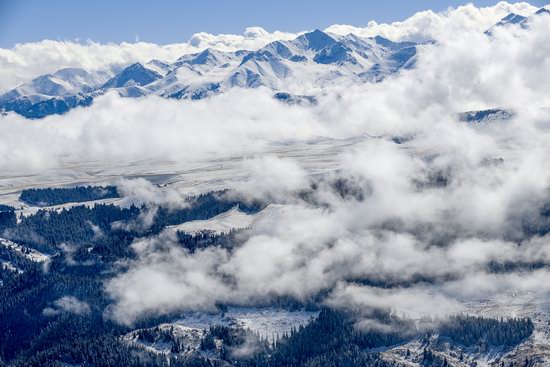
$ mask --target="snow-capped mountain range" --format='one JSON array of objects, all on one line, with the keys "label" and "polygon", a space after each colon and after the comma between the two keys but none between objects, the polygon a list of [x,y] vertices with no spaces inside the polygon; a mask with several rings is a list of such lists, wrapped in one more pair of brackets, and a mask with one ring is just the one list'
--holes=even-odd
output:
[{"label": "snow-capped mountain range", "polygon": [[[317,30],[303,34],[291,41],[274,41],[255,51],[241,50],[233,52],[224,52],[213,49],[207,49],[199,53],[184,55],[172,63],[154,59],[145,64],[134,63],[115,73],[111,71],[88,71],[78,68],[66,68],[51,74],[42,75],[0,96],[0,110],[4,113],[12,111],[29,118],[39,118],[54,114],[62,114],[75,107],[90,105],[95,97],[114,89],[123,97],[138,97],[148,95],[156,95],[164,98],[185,99],[201,99],[236,87],[249,88],[263,86],[273,89],[275,97],[287,102],[314,101],[308,94],[321,87],[345,80],[352,82],[377,82],[404,69],[413,68],[416,63],[418,48],[427,47],[432,43],[394,42],[379,36],[364,39],[353,34],[340,36]],[[527,27],[529,18],[510,13],[486,32],[490,36],[496,27],[513,25]],[[544,7],[535,14],[550,13]]]},{"label": "snow-capped mountain range", "polygon": [[105,71],[93,72],[75,68],[62,69],[53,74],[42,75],[0,96],[0,107],[5,111],[13,111],[29,118],[39,118],[50,114],[63,113],[76,106],[86,106],[92,103],[93,98],[110,90],[116,90],[121,96],[136,97],[153,94],[166,98],[185,99],[201,99],[235,87],[250,88],[264,86],[277,91],[296,91],[326,85],[343,78],[364,81],[377,81],[400,70],[414,66],[418,45],[410,42],[393,42],[382,37],[362,38],[353,35],[337,36],[317,30],[303,34],[291,41],[275,41],[255,51],[242,50],[234,52],[224,52],[212,49],[207,49],[199,53],[184,55],[171,64],[157,59],[144,64],[135,63],[126,67],[116,74]]}]

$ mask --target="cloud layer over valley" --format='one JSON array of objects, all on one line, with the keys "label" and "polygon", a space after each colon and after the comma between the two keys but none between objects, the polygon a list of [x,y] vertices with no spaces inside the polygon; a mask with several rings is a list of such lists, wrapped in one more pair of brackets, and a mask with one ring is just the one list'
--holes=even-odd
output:
[{"label": "cloud layer over valley", "polygon": [[[288,296],[300,300],[317,299],[337,307],[364,306],[389,308],[410,314],[445,314],[462,310],[464,300],[506,291],[548,293],[550,244],[550,73],[549,14],[534,18],[527,27],[499,27],[489,35],[482,33],[511,11],[528,16],[537,9],[525,3],[501,4],[480,10],[471,5],[439,14],[424,11],[403,22],[386,25],[370,23],[364,28],[336,25],[327,30],[339,34],[354,32],[361,36],[383,35],[394,40],[436,40],[420,47],[415,67],[376,83],[337,84],[312,92],[319,103],[290,105],[277,100],[268,88],[238,89],[198,101],[165,99],[155,96],[124,98],[113,92],[96,98],[92,106],[32,121],[10,112],[0,117],[0,169],[7,174],[31,174],[72,164],[91,162],[106,169],[121,162],[139,163],[152,159],[174,161],[182,166],[196,161],[215,166],[217,159],[237,156],[243,179],[230,184],[239,197],[284,205],[284,209],[255,223],[254,228],[239,234],[239,244],[235,249],[208,248],[191,253],[178,246],[175,235],[169,231],[133,243],[136,258],[125,263],[126,270],[104,284],[113,301],[109,316],[122,323],[131,324],[145,315],[190,310],[215,310],[219,304],[250,305]],[[243,36],[195,35],[187,44],[163,46],[142,44],[124,45],[73,44],[50,41],[0,51],[1,86],[5,88],[51,67],[124,64],[130,60],[171,59],[209,46],[230,49],[257,48],[274,39],[292,39],[295,35],[250,28]],[[144,181],[121,182],[120,186],[129,202],[171,206],[184,196],[170,188],[154,190]],[[316,161],[335,160],[337,165],[313,172],[304,163],[320,144],[348,143],[336,155],[322,151]],[[509,118],[466,123],[458,118],[461,112],[496,108],[514,111]],[[25,66],[39,55],[44,65]]]}]

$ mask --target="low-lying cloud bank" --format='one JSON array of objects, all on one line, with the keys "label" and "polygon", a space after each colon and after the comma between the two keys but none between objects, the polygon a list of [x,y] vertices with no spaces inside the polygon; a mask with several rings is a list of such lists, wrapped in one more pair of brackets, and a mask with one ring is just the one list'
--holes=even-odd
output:
[{"label": "low-lying cloud bank", "polygon": [[[107,166],[119,162],[155,158],[183,162],[212,159],[239,154],[250,156],[242,165],[250,179],[233,187],[243,195],[288,204],[282,214],[259,221],[236,250],[211,248],[190,253],[177,246],[175,237],[168,232],[133,244],[138,259],[129,263],[129,269],[105,284],[114,302],[109,315],[122,323],[131,323],[144,315],[184,310],[212,310],[220,303],[249,304],[281,295],[305,299],[321,294],[325,303],[345,307],[352,305],[387,307],[411,314],[455,312],[461,308],[463,299],[507,291],[548,292],[548,269],[542,266],[550,261],[548,212],[550,199],[550,76],[549,15],[536,18],[529,29],[498,28],[491,39],[479,31],[487,26],[476,22],[469,12],[508,12],[507,5],[500,3],[501,10],[476,10],[471,5],[438,17],[448,17],[449,31],[461,26],[462,32],[441,32],[439,43],[422,48],[416,68],[381,83],[331,87],[323,92],[316,107],[289,106],[272,99],[269,89],[238,90],[200,101],[175,101],[152,97],[125,99],[111,94],[98,98],[92,107],[74,110],[65,115],[30,121],[11,113],[0,118],[0,169],[4,172],[27,172],[54,167],[64,162],[99,160]],[[325,174],[313,192],[311,174],[304,166],[302,157],[312,153],[306,148],[294,157],[278,158],[274,147],[356,137],[362,142],[350,146],[337,156],[339,171]],[[513,108],[517,113],[513,119],[485,124],[458,123],[456,112],[495,107]],[[177,201],[177,193],[159,193],[137,182],[125,188],[134,201],[161,203]],[[338,191],[329,182],[343,178],[351,190]]]},{"label": "low-lying cloud bank", "polygon": [[477,31],[466,31],[420,49],[417,67],[378,84],[337,85],[320,92],[318,106],[287,106],[273,99],[269,89],[240,90],[236,89],[221,95],[199,101],[168,100],[153,96],[138,98],[121,98],[113,92],[97,98],[92,107],[75,109],[64,115],[50,116],[39,121],[30,121],[12,113],[0,117],[0,169],[22,171],[56,167],[62,162],[99,160],[104,163],[156,158],[186,161],[227,156],[236,153],[252,154],[262,152],[273,143],[310,142],[320,138],[336,139],[364,135],[426,139],[439,135],[431,143],[444,150],[455,144],[472,144],[465,153],[467,158],[492,144],[487,134],[456,126],[456,112],[496,107],[517,108],[521,118],[497,129],[496,134],[513,133],[515,139],[529,139],[548,111],[538,108],[550,106],[550,74],[546,73],[550,64],[547,34],[550,24],[550,16],[540,16],[533,21],[530,29],[497,29],[492,39]]},{"label": "low-lying cloud bank", "polygon": [[[276,31],[269,32],[259,27],[249,27],[240,35],[224,34],[214,35],[203,32],[195,34],[185,43],[162,45],[142,42],[114,44],[102,44],[91,41],[83,43],[68,41],[45,40],[40,42],[20,44],[11,49],[0,49],[0,92],[8,90],[41,74],[53,73],[60,69],[70,67],[79,67],[89,70],[109,69],[139,61],[145,63],[153,59],[168,61],[174,61],[180,56],[210,48],[226,51],[258,49],[275,40],[286,40],[294,38],[299,34]],[[396,41],[403,40],[430,40],[439,39],[442,34],[451,34],[457,30],[483,31],[511,12],[527,16],[537,9],[526,2],[513,3],[501,2],[494,6],[483,8],[477,8],[472,5],[463,6],[440,13],[429,11],[420,12],[403,21],[389,24],[381,24],[371,21],[366,26],[336,25],[329,27],[327,31],[337,34],[347,34],[352,33],[362,36],[373,36],[380,35]]]},{"label": "low-lying cloud bank", "polygon": [[[214,311],[219,303],[247,305],[261,303],[283,295],[306,301],[323,293],[322,301],[336,307],[384,307],[411,315],[428,314],[442,315],[462,310],[462,302],[473,297],[492,297],[503,292],[548,292],[548,268],[539,266],[550,263],[550,237],[540,236],[539,231],[549,231],[550,219],[543,212],[550,202],[548,164],[541,161],[531,164],[528,171],[523,168],[524,160],[505,159],[503,163],[488,161],[494,152],[487,150],[469,162],[462,155],[469,145],[453,147],[452,152],[438,154],[434,157],[413,156],[393,142],[373,139],[343,156],[341,171],[324,179],[346,179],[346,186],[361,191],[362,195],[346,196],[333,185],[320,184],[301,202],[294,193],[303,192],[307,173],[293,171],[291,180],[278,185],[254,179],[242,194],[268,192],[265,187],[278,186],[288,195],[276,199],[288,202],[284,210],[258,221],[235,250],[212,248],[191,253],[179,247],[173,234],[167,233],[134,243],[138,259],[129,263],[129,269],[108,282],[105,288],[115,301],[109,316],[123,323],[130,323],[145,315],[187,310]],[[288,166],[286,159],[277,164],[272,157],[261,176],[281,177]],[[514,151],[530,158],[529,147]],[[445,184],[432,178],[445,171]]]}]

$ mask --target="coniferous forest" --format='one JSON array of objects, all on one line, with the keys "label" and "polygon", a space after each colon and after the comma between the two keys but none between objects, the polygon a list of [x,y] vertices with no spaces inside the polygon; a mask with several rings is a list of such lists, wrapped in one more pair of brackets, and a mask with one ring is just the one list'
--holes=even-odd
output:
[{"label": "coniferous forest", "polygon": [[[376,349],[400,344],[430,334],[438,334],[466,347],[483,343],[493,346],[513,347],[533,333],[533,323],[528,319],[495,319],[458,315],[439,323],[437,329],[419,329],[413,320],[399,317],[383,310],[352,312],[327,308],[314,300],[306,302],[282,298],[274,303],[290,310],[304,308],[321,310],[318,317],[271,340],[238,327],[219,325],[206,329],[198,349],[190,352],[189,346],[170,330],[158,329],[158,324],[172,320],[178,315],[152,316],[141,320],[131,327],[119,324],[105,316],[111,301],[104,291],[103,283],[120,270],[120,260],[134,258],[131,245],[135,240],[158,234],[168,226],[194,220],[211,218],[236,206],[251,215],[262,209],[266,204],[227,199],[226,190],[187,198],[189,204],[179,209],[158,207],[153,220],[146,230],[134,229],[117,224],[135,221],[150,208],[132,205],[125,208],[109,204],[84,205],[56,210],[42,209],[31,215],[17,217],[16,208],[0,206],[0,224],[4,239],[14,241],[0,247],[0,259],[12,267],[4,266],[0,269],[0,362],[10,366],[53,366],[70,365],[93,366],[222,366],[228,363],[235,366],[394,366],[393,362],[381,358]],[[177,231],[176,238],[178,245],[190,253],[210,247],[217,247],[229,250],[238,247],[243,231],[234,230],[224,234],[206,231],[193,234]],[[67,193],[66,189],[32,190],[22,194],[28,202],[54,204],[68,201],[98,199],[90,186]],[[161,342],[171,346],[168,356],[156,354],[134,343],[125,342],[122,336],[137,329],[137,339],[146,343]],[[382,329],[362,329],[359,322],[366,317],[387,326]],[[50,256],[46,263],[31,261],[26,255],[39,251]],[[63,312],[59,299],[74,305],[73,312]],[[439,360],[426,350],[422,359],[434,364]],[[101,188],[102,192],[116,193],[116,189]],[[248,353],[235,353],[246,346]],[[227,307],[220,304],[221,313]],[[87,306],[78,308],[81,303]]]},{"label": "coniferous forest", "polygon": [[30,205],[43,206],[51,206],[74,202],[79,202],[90,201],[120,197],[115,186],[106,186],[102,187],[98,186],[76,186],[78,187],[64,188],[45,188],[37,189],[35,188],[23,190],[20,195],[20,200]]}]

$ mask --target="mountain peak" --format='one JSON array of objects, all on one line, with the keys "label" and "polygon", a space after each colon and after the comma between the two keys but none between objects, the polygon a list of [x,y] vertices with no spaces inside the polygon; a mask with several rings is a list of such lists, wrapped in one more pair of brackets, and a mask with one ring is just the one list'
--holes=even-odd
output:
[{"label": "mountain peak", "polygon": [[501,26],[509,24],[519,24],[523,23],[526,19],[526,17],[514,13],[510,13],[499,21],[496,25],[497,26]]},{"label": "mountain peak", "polygon": [[254,54],[258,52],[265,51],[269,52],[270,54],[278,56],[284,59],[288,59],[292,57],[293,53],[289,48],[285,42],[278,40],[277,40],[268,44],[261,49],[255,52],[252,52],[248,55]]},{"label": "mountain peak", "polygon": [[195,58],[191,60],[191,64],[200,65],[202,65],[208,63],[208,61],[218,61],[219,57],[219,52],[210,48],[208,48],[198,54]]},{"label": "mountain peak", "polygon": [[526,18],[522,16],[514,13],[511,13],[509,14],[503,18],[502,18],[500,22],[505,23],[515,23],[513,24],[520,22]]},{"label": "mountain peak", "polygon": [[140,62],[136,62],[125,68],[124,70],[132,71],[137,70],[142,70],[146,69]]},{"label": "mountain peak", "polygon": [[328,46],[330,46],[337,42],[336,40],[324,32],[316,28],[315,30],[304,34],[295,39],[295,43],[297,43],[302,48],[317,51],[319,51]]},{"label": "mountain peak", "polygon": [[197,53],[189,54],[184,55],[176,61],[175,66],[178,67],[184,64],[202,66],[200,65],[211,66],[216,66],[223,63],[227,62],[228,58],[228,54],[211,48],[207,48]]},{"label": "mountain peak", "polygon": [[374,41],[379,45],[387,48],[391,48],[393,47],[395,43],[392,41],[388,39],[378,35],[374,37]]},{"label": "mountain peak", "polygon": [[333,63],[336,64],[340,64],[347,61],[349,63],[356,64],[357,60],[352,56],[352,50],[347,46],[341,42],[337,42],[331,46],[323,49],[315,55],[313,61],[320,64],[329,64]]},{"label": "mountain peak", "polygon": [[125,86],[130,82],[137,85],[142,86],[149,84],[158,79],[162,78],[162,76],[156,72],[145,67],[141,63],[137,62],[132,64],[124,69],[118,74],[109,80],[103,85],[102,89],[115,88],[119,88]]}]

